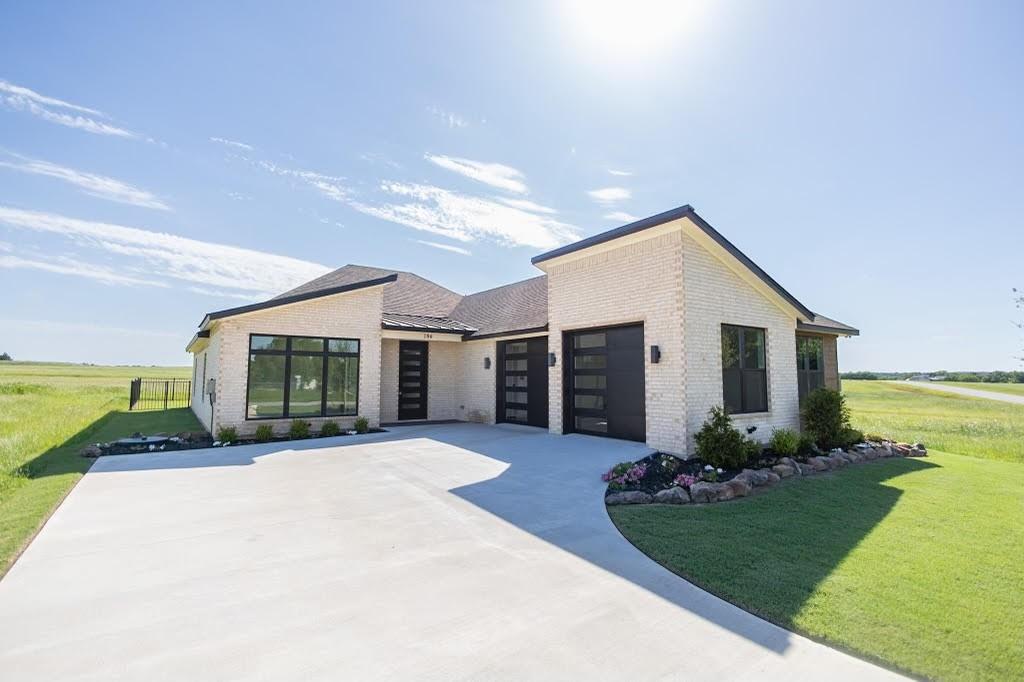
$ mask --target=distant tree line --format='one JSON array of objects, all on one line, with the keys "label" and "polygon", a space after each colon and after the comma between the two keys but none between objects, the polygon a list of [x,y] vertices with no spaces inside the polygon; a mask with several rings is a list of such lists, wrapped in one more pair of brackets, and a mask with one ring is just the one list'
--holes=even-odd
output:
[{"label": "distant tree line", "polygon": [[918,379],[962,382],[1007,383],[1024,383],[1024,371],[959,372],[938,371],[928,372],[882,372],[858,371],[856,372],[845,372],[841,374],[842,379],[863,380],[897,380]]},{"label": "distant tree line", "polygon": [[9,353],[5,352],[4,353],[0,353],[0,361],[12,361],[13,359],[10,355]]}]

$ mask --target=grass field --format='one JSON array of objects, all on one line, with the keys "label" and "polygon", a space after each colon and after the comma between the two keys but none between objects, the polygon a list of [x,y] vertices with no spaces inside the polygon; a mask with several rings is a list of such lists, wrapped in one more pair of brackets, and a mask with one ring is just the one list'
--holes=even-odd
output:
[{"label": "grass field", "polygon": [[928,458],[882,460],[807,479],[790,480],[770,493],[724,504],[698,507],[641,506],[608,508],[612,519],[629,540],[661,564],[718,595],[787,628],[919,675],[939,679],[1022,679],[1024,673],[1024,564],[1019,556],[1024,543],[1024,465],[1012,442],[1024,433],[1024,410],[1009,404],[961,397],[887,383],[844,381],[856,427],[909,440],[923,440],[931,449]]},{"label": "grass field", "polygon": [[981,398],[968,397],[909,385],[899,382],[846,380],[842,384],[850,406],[854,426],[868,433],[875,432],[909,442],[922,442],[930,448],[965,455],[1018,462],[1024,462],[1024,406]]},{"label": "grass field", "polygon": [[1011,395],[1024,396],[1024,384],[1020,383],[995,383],[973,382],[937,382],[941,384],[985,391],[989,391]]},{"label": "grass field", "polygon": [[0,576],[6,571],[12,560],[64,496],[90,466],[91,461],[77,455],[78,451],[85,443],[109,440],[139,431],[146,432],[197,430],[201,427],[187,408],[162,412],[127,412],[129,379],[139,375],[156,378],[189,377],[190,368],[106,367],[57,364],[0,362]]}]

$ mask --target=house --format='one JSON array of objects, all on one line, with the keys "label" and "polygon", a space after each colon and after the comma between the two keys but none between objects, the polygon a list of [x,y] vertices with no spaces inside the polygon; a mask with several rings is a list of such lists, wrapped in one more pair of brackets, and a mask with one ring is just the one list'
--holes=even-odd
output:
[{"label": "house", "polygon": [[358,414],[374,425],[425,420],[455,420],[532,425],[559,434],[577,432],[646,442],[651,448],[682,455],[692,450],[693,438],[712,406],[725,405],[739,428],[758,427],[753,436],[765,441],[773,427],[799,428],[799,397],[820,386],[839,388],[837,338],[858,335],[857,329],[812,312],[686,205],[538,255],[531,260],[543,275],[464,297],[412,273],[349,264],[265,302],[207,313],[187,348],[194,356],[193,410],[209,429],[234,425],[241,434],[250,434],[262,423],[283,432],[292,418],[308,419],[315,429],[327,419],[349,428]]}]

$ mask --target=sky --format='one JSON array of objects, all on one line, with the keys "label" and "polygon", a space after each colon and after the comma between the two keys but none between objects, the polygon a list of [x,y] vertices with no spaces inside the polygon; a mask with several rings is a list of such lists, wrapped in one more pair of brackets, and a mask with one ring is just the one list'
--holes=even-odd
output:
[{"label": "sky", "polygon": [[0,346],[17,359],[127,364],[191,364],[183,349],[205,312],[265,299],[347,262],[412,271],[464,294],[538,275],[529,258],[546,250],[686,203],[700,214],[812,310],[858,327],[862,336],[840,342],[841,370],[1017,369],[1024,344],[1011,291],[1024,281],[1024,4],[1011,2],[660,2],[655,0],[534,2],[58,3],[5,3],[0,10]]}]

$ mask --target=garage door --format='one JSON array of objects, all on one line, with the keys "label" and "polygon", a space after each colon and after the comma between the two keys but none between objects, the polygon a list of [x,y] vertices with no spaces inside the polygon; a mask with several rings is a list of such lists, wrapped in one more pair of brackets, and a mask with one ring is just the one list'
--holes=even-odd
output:
[{"label": "garage door", "polygon": [[547,428],[548,424],[548,372],[547,363],[548,341],[546,337],[511,341],[498,343],[497,413],[499,422],[516,423]]},{"label": "garage door", "polygon": [[569,430],[577,432],[645,442],[644,343],[642,324],[619,327],[578,331],[567,334],[566,344],[569,354],[567,365],[566,401]]}]

